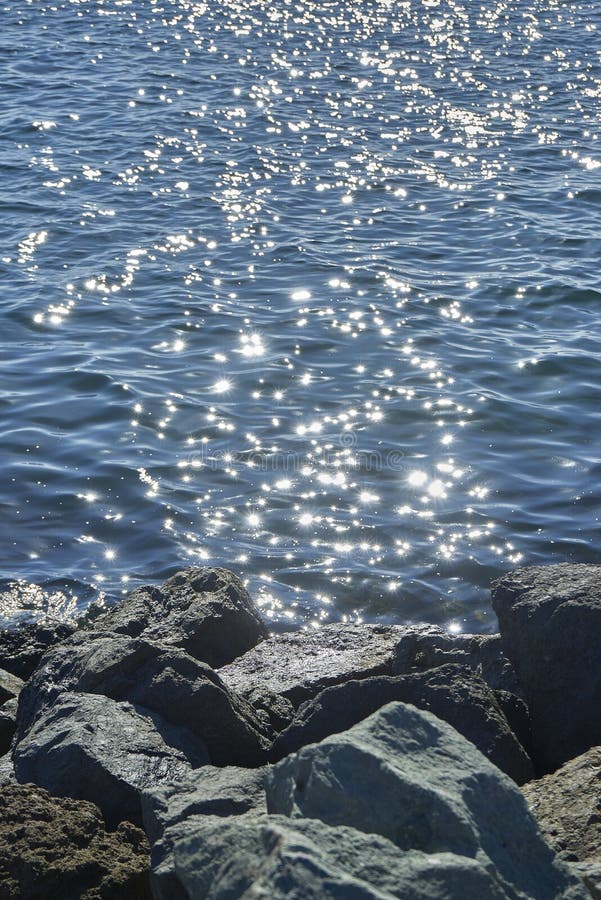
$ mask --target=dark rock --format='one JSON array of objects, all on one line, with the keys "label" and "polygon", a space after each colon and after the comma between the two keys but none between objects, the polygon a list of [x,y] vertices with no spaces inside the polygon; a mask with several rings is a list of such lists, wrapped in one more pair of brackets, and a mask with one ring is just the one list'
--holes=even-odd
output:
[{"label": "dark rock", "polygon": [[578,864],[578,870],[594,897],[601,889],[601,806],[601,747],[594,747],[576,759],[570,761],[553,773],[526,785],[521,789],[528,805],[548,843],[567,861]]},{"label": "dark rock", "polygon": [[5,702],[0,708],[0,755],[3,755],[9,751],[16,728],[16,719],[18,702],[17,698]]},{"label": "dark rock", "polygon": [[279,733],[291,723],[295,713],[294,706],[287,698],[268,689],[254,688],[248,690],[242,690],[240,694],[252,707],[260,718],[265,722],[266,728],[275,734]]},{"label": "dark rock", "polygon": [[469,667],[485,681],[492,690],[503,690],[521,696],[521,689],[512,666],[504,654],[500,635],[488,635],[452,634],[441,629],[409,629],[397,648],[392,668],[392,674],[407,674],[419,671],[424,671],[446,664],[457,664]]},{"label": "dark rock", "polygon": [[24,680],[30,676],[37,666],[41,658],[48,648],[71,636],[76,630],[76,625],[60,622],[27,623],[14,629],[6,629],[0,630],[0,667]]},{"label": "dark rock", "polygon": [[51,706],[63,691],[73,691],[103,694],[116,700],[127,700],[159,714],[164,721],[188,730],[202,740],[208,750],[211,762],[217,765],[259,765],[264,761],[269,739],[264,726],[248,703],[227,689],[217,674],[207,665],[193,658],[178,648],[159,645],[146,640],[113,634],[89,632],[78,634],[49,652],[22,692],[19,703],[16,740],[20,740],[43,711]]},{"label": "dark rock", "polygon": [[398,675],[427,670],[448,663],[467,665],[483,678],[491,688],[520,692],[512,668],[503,655],[499,636],[452,635],[435,626],[427,625],[397,626],[369,625],[346,625],[335,623],[313,630],[274,635],[218,672],[229,686],[240,693],[267,690],[287,698],[295,707],[327,687],[350,680],[380,675]]},{"label": "dark rock", "polygon": [[454,665],[445,665],[422,673],[393,677],[378,677],[349,682],[325,689],[317,697],[301,706],[293,722],[275,741],[270,752],[270,761],[276,761],[310,743],[318,742],[328,735],[346,730],[389,702],[402,701],[427,710],[450,724],[475,745],[492,762],[520,785],[534,777],[530,760],[512,732],[490,688],[467,667]]},{"label": "dark rock", "polygon": [[277,634],[264,641],[229,665],[219,670],[219,674],[230,688],[239,692],[267,689],[286,698],[295,706],[314,696],[326,687],[349,680],[378,675],[391,675],[397,646],[403,637],[415,631],[443,633],[434,626],[415,626],[343,625],[335,622],[314,630]]},{"label": "dark rock", "polygon": [[184,754],[167,745],[158,733],[151,718],[128,703],[118,702],[103,696],[65,692],[45,715],[41,717],[14,749],[13,762],[19,783],[35,783],[56,795],[91,801],[99,806],[108,824],[113,826],[126,819],[139,825],[142,821],[140,794],[144,789],[186,777],[190,771],[190,766]]},{"label": "dark rock", "polygon": [[511,729],[530,758],[532,757],[532,734],[529,710],[525,702],[521,697],[507,691],[501,690],[495,690],[494,694],[498,704],[504,714]]},{"label": "dark rock", "polygon": [[269,769],[266,778],[267,812],[299,818],[317,818],[331,826],[343,825],[386,837],[403,850],[415,849],[427,853],[451,853],[480,861],[507,897],[556,898],[586,898],[586,891],[545,842],[517,786],[453,728],[431,714],[402,703],[391,703],[342,734],[337,734],[293,754]]},{"label": "dark rock", "polygon": [[175,846],[175,863],[177,880],[182,886],[182,897],[241,898],[259,897],[271,900],[384,900],[395,897],[404,900],[485,900],[506,900],[510,896],[497,884],[494,872],[488,872],[483,861],[448,853],[428,854],[413,850],[401,852],[393,843],[382,837],[341,826],[332,828],[317,820],[288,819],[282,816],[269,816],[259,821],[248,819],[224,820],[191,819]]},{"label": "dark rock", "polygon": [[128,823],[124,823],[114,832],[107,834],[99,810],[90,803],[52,797],[38,786],[4,786],[0,788],[0,897],[24,900],[47,900],[51,898],[68,900],[150,900],[148,873],[148,843],[143,832]]},{"label": "dark rock", "polygon": [[145,829],[152,843],[151,880],[155,900],[188,900],[188,896],[176,876],[173,855],[173,845],[182,835],[188,832],[188,820],[193,816],[228,818],[265,814],[264,769],[246,769],[234,767],[218,768],[207,766],[190,774],[187,778],[175,783],[146,791],[142,799],[143,820]]},{"label": "dark rock", "polygon": [[601,644],[601,566],[561,564],[552,566],[517,569],[497,581],[492,588],[493,605],[499,620],[505,652],[513,664],[524,691],[530,712],[532,727],[534,761],[540,772],[549,772],[601,742],[601,717],[596,714],[601,706],[601,668],[599,664],[599,648]]},{"label": "dark rock", "polygon": [[134,591],[119,604],[93,622],[96,630],[111,631],[132,637],[140,637],[185,650],[190,655],[216,668],[231,662],[269,635],[256,607],[240,579],[226,569],[190,567],[179,572],[160,587],[143,587]]}]

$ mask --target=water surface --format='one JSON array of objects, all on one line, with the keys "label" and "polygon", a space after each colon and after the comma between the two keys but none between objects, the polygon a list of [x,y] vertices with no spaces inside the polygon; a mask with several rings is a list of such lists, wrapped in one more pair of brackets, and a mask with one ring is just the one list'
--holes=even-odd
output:
[{"label": "water surface", "polygon": [[18,2],[1,6],[0,53],[2,57],[0,231],[3,300],[0,409],[3,471],[0,487],[4,623],[31,611],[73,616],[96,597],[113,600],[139,583],[158,581],[185,564],[222,564],[244,576],[274,628],[341,619],[400,622],[425,619],[458,630],[491,630],[488,583],[516,564],[599,560],[600,209],[601,13],[595,2],[356,2],[76,0]]}]

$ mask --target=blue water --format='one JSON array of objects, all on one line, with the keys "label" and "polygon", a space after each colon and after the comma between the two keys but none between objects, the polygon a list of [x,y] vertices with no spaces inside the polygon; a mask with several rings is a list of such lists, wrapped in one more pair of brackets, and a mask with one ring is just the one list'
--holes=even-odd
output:
[{"label": "blue water", "polygon": [[73,0],[51,3],[5,2],[0,12],[1,241],[1,623],[32,615],[74,615],[94,599],[114,600],[139,583],[158,581],[185,564],[224,564],[243,576],[275,628],[340,619],[383,621],[429,620],[456,630],[494,630],[487,592],[491,579],[518,564],[599,560],[601,213],[601,6],[596,2],[356,2]]}]

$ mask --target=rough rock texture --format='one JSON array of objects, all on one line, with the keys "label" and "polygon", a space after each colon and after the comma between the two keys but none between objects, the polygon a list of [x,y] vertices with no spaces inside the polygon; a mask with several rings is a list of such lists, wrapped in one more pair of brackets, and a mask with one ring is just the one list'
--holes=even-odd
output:
[{"label": "rough rock texture", "polygon": [[10,748],[11,744],[16,728],[16,719],[18,703],[17,697],[5,702],[0,708],[0,755],[4,755]]},{"label": "rough rock texture", "polygon": [[260,765],[264,760],[269,741],[264,722],[258,718],[250,705],[227,689],[216,673],[207,665],[193,658],[178,648],[162,646],[146,640],[108,633],[83,632],[51,650],[21,693],[18,711],[16,740],[20,740],[40,715],[53,704],[63,691],[75,691],[103,694],[116,700],[127,700],[159,714],[164,721],[188,730],[204,743],[214,764]]},{"label": "rough rock texture", "polygon": [[252,707],[257,715],[264,721],[266,727],[276,735],[289,725],[294,717],[295,709],[291,702],[285,697],[266,688],[252,688],[248,690],[243,689],[239,693]]},{"label": "rough rock texture", "polygon": [[594,747],[579,757],[570,761],[557,771],[526,785],[522,789],[530,810],[537,820],[543,834],[549,843],[563,859],[579,864],[579,871],[594,896],[601,896],[601,747]]},{"label": "rough rock texture", "polygon": [[337,623],[324,625],[321,629],[279,634],[273,636],[219,671],[226,684],[238,692],[266,689],[286,697],[295,706],[319,693],[325,687],[355,678],[391,674],[394,656],[400,639],[414,629],[439,632],[434,626],[414,626],[410,629],[399,626],[359,625],[342,625]]},{"label": "rough rock texture", "polygon": [[504,653],[499,635],[452,634],[441,629],[430,627],[421,628],[406,628],[406,634],[396,649],[392,674],[407,674],[418,671],[424,671],[444,664],[451,663],[467,666],[474,671],[494,690],[502,690],[521,696],[521,689],[514,670]]},{"label": "rough rock texture", "polygon": [[318,742],[328,735],[346,730],[389,702],[400,701],[428,710],[454,727],[496,765],[518,783],[522,784],[535,776],[530,760],[512,732],[490,688],[467,667],[455,665],[445,665],[422,673],[393,677],[384,676],[352,681],[326,689],[313,699],[302,705],[292,723],[275,741],[270,752],[270,761],[276,761],[305,745]]},{"label": "rough rock texture", "polygon": [[148,845],[144,832],[125,822],[113,833],[106,832],[99,810],[90,803],[52,797],[43,788],[29,786],[3,786],[0,790],[0,897],[24,900],[47,900],[54,897],[63,900],[150,900],[148,873]]},{"label": "rough rock texture", "polygon": [[186,777],[190,771],[190,766],[184,754],[167,745],[156,730],[151,718],[128,703],[120,703],[103,696],[65,692],[55,704],[33,727],[13,751],[13,761],[17,780],[21,783],[33,782],[58,795],[91,801],[99,806],[108,824],[113,826],[124,820],[142,824],[140,794],[143,789]]},{"label": "rough rock texture", "polygon": [[426,625],[398,626],[370,625],[343,625],[327,624],[320,629],[274,635],[227,666],[220,669],[219,673],[228,686],[241,693],[265,689],[282,695],[296,706],[314,696],[326,687],[353,679],[362,679],[370,676],[404,674],[425,670],[450,662],[464,664],[475,670],[493,688],[519,692],[513,671],[503,655],[498,636],[451,635],[436,626]]},{"label": "rough rock texture", "polygon": [[480,861],[447,853],[427,854],[411,850],[402,852],[386,838],[345,827],[332,828],[317,820],[293,820],[280,816],[270,816],[260,821],[250,819],[230,821],[189,820],[187,829],[177,842],[175,849],[176,876],[186,890],[185,897],[229,898],[258,897],[274,900],[384,900],[395,897],[404,900],[431,900],[457,898],[464,900],[505,900],[508,896],[496,882],[494,874],[487,872]]},{"label": "rough rock texture", "polygon": [[7,784],[18,784],[14,771],[14,767],[11,754],[7,752],[4,756],[0,757],[0,786]]},{"label": "rough rock texture", "polygon": [[601,742],[601,717],[590,712],[601,708],[601,668],[599,664],[599,648],[601,644],[601,566],[563,564],[559,565],[517,569],[495,582],[492,588],[493,605],[498,617],[505,651],[513,664],[524,691],[531,715],[534,761],[541,772],[549,772]]},{"label": "rough rock texture", "polygon": [[0,668],[0,704],[18,697],[25,683],[22,679],[7,671]]},{"label": "rough rock texture", "polygon": [[231,817],[258,816],[266,813],[264,782],[264,769],[251,770],[235,767],[218,768],[207,766],[192,773],[183,781],[144,792],[142,801],[144,826],[152,844],[152,864],[151,881],[155,900],[188,900],[188,896],[175,874],[173,844],[190,831],[188,821],[192,817]]},{"label": "rough rock texture", "polygon": [[415,849],[427,853],[448,852],[474,859],[486,867],[510,898],[521,892],[530,898],[585,898],[588,892],[543,840],[518,788],[457,731],[429,713],[402,703],[391,703],[346,732],[326,738],[322,743],[306,747],[271,768],[265,776],[268,812],[299,818],[315,818],[333,826],[344,825],[386,837],[403,850]]},{"label": "rough rock texture", "polygon": [[94,622],[94,628],[147,639],[183,649],[190,655],[215,668],[229,663],[269,635],[256,607],[240,579],[226,569],[190,567],[179,572],[160,587],[144,587],[134,591],[120,603]]},{"label": "rough rock texture", "polygon": [[25,624],[13,629],[6,629],[0,630],[0,667],[24,680],[30,676],[37,666],[41,658],[48,648],[72,635],[76,629],[75,625],[59,622],[46,622]]}]

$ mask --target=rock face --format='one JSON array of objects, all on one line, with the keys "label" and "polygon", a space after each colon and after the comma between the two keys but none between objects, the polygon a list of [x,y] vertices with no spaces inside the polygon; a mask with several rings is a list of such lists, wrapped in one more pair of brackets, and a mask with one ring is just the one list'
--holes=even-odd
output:
[{"label": "rock face", "polygon": [[52,897],[62,900],[99,900],[103,898],[115,900],[151,900],[148,878],[148,846],[145,834],[126,822],[113,833],[106,832],[99,810],[90,803],[52,797],[44,790],[33,785],[21,786],[5,786],[0,788],[0,881],[2,898],[41,900]]},{"label": "rock face", "polygon": [[601,566],[563,564],[554,566],[524,568],[513,571],[495,583],[492,589],[493,605],[499,620],[504,649],[513,664],[524,690],[531,714],[534,760],[541,772],[549,772],[601,742],[601,717],[590,712],[601,708],[601,669],[599,665],[599,647],[601,643]]},{"label": "rock face", "polygon": [[221,568],[200,568],[192,567],[183,570],[165,582],[160,588],[144,587],[133,592],[121,603],[96,620],[93,628],[134,637],[140,637],[185,650],[189,655],[215,668],[226,665],[267,637],[268,633],[256,607],[241,581],[233,573]]},{"label": "rock face", "polygon": [[458,663],[468,666],[477,672],[490,687],[514,692],[519,691],[513,670],[504,656],[498,636],[450,635],[438,627],[429,625],[397,626],[328,624],[317,630],[279,634],[264,641],[229,665],[220,669],[219,674],[230,688],[243,694],[266,689],[287,699],[296,707],[327,687],[350,680],[382,675],[397,675],[426,670],[448,663]]},{"label": "rock face", "polygon": [[0,631],[0,667],[22,679],[27,679],[35,669],[44,653],[52,646],[67,638],[75,632],[76,626],[68,623],[52,622],[24,624],[14,629],[4,629]]},{"label": "rock face", "polygon": [[176,874],[172,848],[181,838],[194,832],[196,824],[214,817],[218,819],[256,817],[266,814],[264,783],[264,769],[252,770],[234,767],[218,768],[207,766],[190,774],[188,778],[177,783],[146,791],[143,796],[143,816],[145,829],[152,843],[151,872],[152,889],[155,900],[188,900],[188,895]]},{"label": "rock face", "polygon": [[349,682],[326,689],[301,707],[292,723],[275,741],[270,752],[270,761],[276,761],[307,744],[318,742],[329,735],[346,730],[389,702],[402,701],[427,710],[452,725],[490,760],[520,785],[534,777],[534,772],[530,760],[512,732],[490,688],[467,667],[455,665],[444,665],[423,673],[393,677],[384,676]]},{"label": "rock face", "polygon": [[546,839],[562,858],[576,864],[580,875],[593,895],[601,897],[601,747],[595,747],[576,759],[570,761],[557,771],[524,786],[522,790],[529,807]]},{"label": "rock face", "polygon": [[556,857],[542,838],[517,787],[450,726],[428,713],[401,703],[391,703],[346,732],[326,738],[322,743],[306,747],[271,768],[266,777],[267,812],[298,818],[314,818],[334,827],[343,825],[387,838],[403,850],[417,850],[429,854],[448,852],[480,862],[494,878],[505,895],[538,898],[584,898],[588,894],[582,885]]},{"label": "rock face", "polygon": [[30,782],[40,785],[56,795],[88,800],[99,806],[108,824],[113,827],[124,820],[142,825],[140,794],[145,788],[185,778],[190,773],[190,765],[184,754],[165,743],[154,726],[151,718],[127,703],[120,703],[103,696],[65,692],[48,712],[40,718],[14,750],[13,759],[17,779],[21,784]]},{"label": "rock face", "polygon": [[17,698],[24,685],[24,680],[5,670],[0,670],[0,703]]},{"label": "rock face", "polygon": [[16,719],[18,700],[15,698],[5,702],[0,708],[0,756],[8,752],[16,729]]},{"label": "rock face", "polygon": [[480,861],[448,853],[428,854],[410,850],[402,852],[386,838],[345,827],[332,828],[317,820],[293,820],[280,816],[269,816],[260,821],[245,820],[241,821],[190,820],[188,832],[179,839],[175,848],[175,865],[177,878],[185,888],[185,897],[237,898],[242,897],[263,897],[272,900],[288,900],[293,897],[305,900],[383,900],[395,897],[405,900],[433,900],[452,897],[464,900],[503,900],[508,896]]},{"label": "rock face", "polygon": [[16,740],[21,740],[40,715],[52,706],[63,691],[70,691],[103,694],[116,700],[125,700],[155,712],[166,722],[187,730],[201,740],[213,763],[219,765],[238,764],[251,766],[263,763],[269,742],[264,723],[243,699],[230,692],[212,669],[177,648],[164,646],[142,639],[100,632],[76,634],[49,652],[22,692],[19,703]]}]

